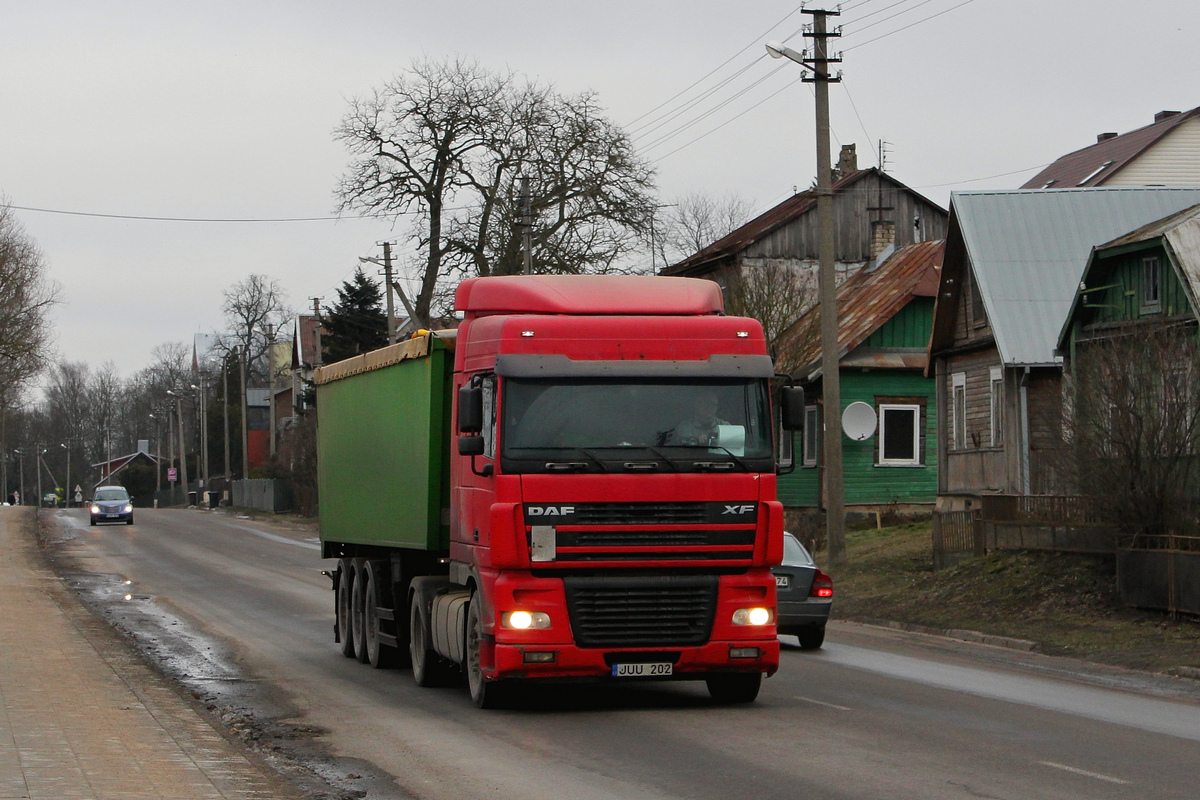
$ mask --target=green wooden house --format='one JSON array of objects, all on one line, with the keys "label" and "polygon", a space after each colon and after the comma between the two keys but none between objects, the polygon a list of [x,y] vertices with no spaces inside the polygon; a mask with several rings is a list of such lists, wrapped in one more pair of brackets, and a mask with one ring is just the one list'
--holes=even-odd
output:
[{"label": "green wooden house", "polygon": [[[881,263],[872,262],[846,280],[838,289],[838,334],[842,412],[852,403],[866,403],[877,419],[873,434],[859,442],[842,435],[845,505],[848,511],[911,510],[915,506],[933,506],[937,492],[936,381],[924,376],[944,241],[916,243],[897,251]],[[821,393],[819,309],[813,308],[785,336],[786,345],[797,349],[797,362],[807,365],[793,376],[807,389],[806,427],[795,471],[779,479],[779,495],[787,507],[823,507],[823,471],[821,467]]]},{"label": "green wooden house", "polygon": [[1194,326],[1197,322],[1197,295],[1200,291],[1200,204],[1158,220],[1093,249],[1068,317],[1059,336],[1059,350],[1070,362],[1078,349],[1089,342],[1127,334],[1141,327],[1168,324]]}]

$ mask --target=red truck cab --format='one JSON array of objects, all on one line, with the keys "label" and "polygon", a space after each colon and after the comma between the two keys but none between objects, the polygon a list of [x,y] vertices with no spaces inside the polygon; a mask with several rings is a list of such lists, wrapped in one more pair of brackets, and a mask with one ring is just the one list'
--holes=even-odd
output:
[{"label": "red truck cab", "polygon": [[[469,279],[458,287],[455,308],[464,314],[454,347],[453,416],[457,445],[451,448],[449,583],[466,597],[462,659],[475,703],[490,706],[513,678],[705,679],[714,698],[733,702],[754,700],[763,676],[776,672],[780,655],[774,619],[775,582],[770,570],[782,557],[783,508],[776,498],[776,439],[770,397],[773,368],[758,321],[724,315],[720,287],[709,281],[662,277],[522,276]],[[432,616],[454,611],[443,601]]]}]

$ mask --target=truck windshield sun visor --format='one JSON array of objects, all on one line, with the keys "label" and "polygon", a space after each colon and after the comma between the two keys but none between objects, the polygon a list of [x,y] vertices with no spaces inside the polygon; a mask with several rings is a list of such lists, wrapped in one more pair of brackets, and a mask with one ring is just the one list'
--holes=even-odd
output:
[{"label": "truck windshield sun visor", "polygon": [[765,379],[630,377],[603,377],[505,378],[503,384],[501,458],[505,472],[588,472],[643,473],[650,472],[773,471],[772,443]]},{"label": "truck windshield sun visor", "polygon": [[503,377],[516,378],[580,378],[655,377],[736,378],[772,378],[775,374],[771,357],[764,355],[726,354],[711,355],[707,360],[574,360],[563,354],[500,354],[496,359],[495,372]]}]

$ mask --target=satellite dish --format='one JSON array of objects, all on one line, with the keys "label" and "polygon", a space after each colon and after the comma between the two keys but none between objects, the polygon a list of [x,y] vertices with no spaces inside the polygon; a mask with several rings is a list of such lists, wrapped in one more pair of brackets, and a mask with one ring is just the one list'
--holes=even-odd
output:
[{"label": "satellite dish", "polygon": [[874,435],[877,424],[877,415],[872,406],[862,401],[857,401],[848,405],[842,416],[842,427],[846,436],[855,441],[865,441]]}]

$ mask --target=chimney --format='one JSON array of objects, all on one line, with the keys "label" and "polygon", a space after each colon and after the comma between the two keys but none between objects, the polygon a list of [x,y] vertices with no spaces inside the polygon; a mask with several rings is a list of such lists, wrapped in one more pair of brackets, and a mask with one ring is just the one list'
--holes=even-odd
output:
[{"label": "chimney", "polygon": [[835,176],[840,177],[858,170],[856,152],[856,144],[852,143],[844,145],[842,144],[838,162],[834,170]]},{"label": "chimney", "polygon": [[143,439],[139,439],[137,442],[137,452],[139,453],[150,454],[149,444],[149,440]]},{"label": "chimney", "polygon": [[1154,122],[1157,123],[1175,116],[1179,115],[1181,111],[1164,110],[1155,114],[1154,118]]},{"label": "chimney", "polygon": [[1119,134],[1115,132],[1105,132],[1097,135],[1097,144],[1117,137]]}]

